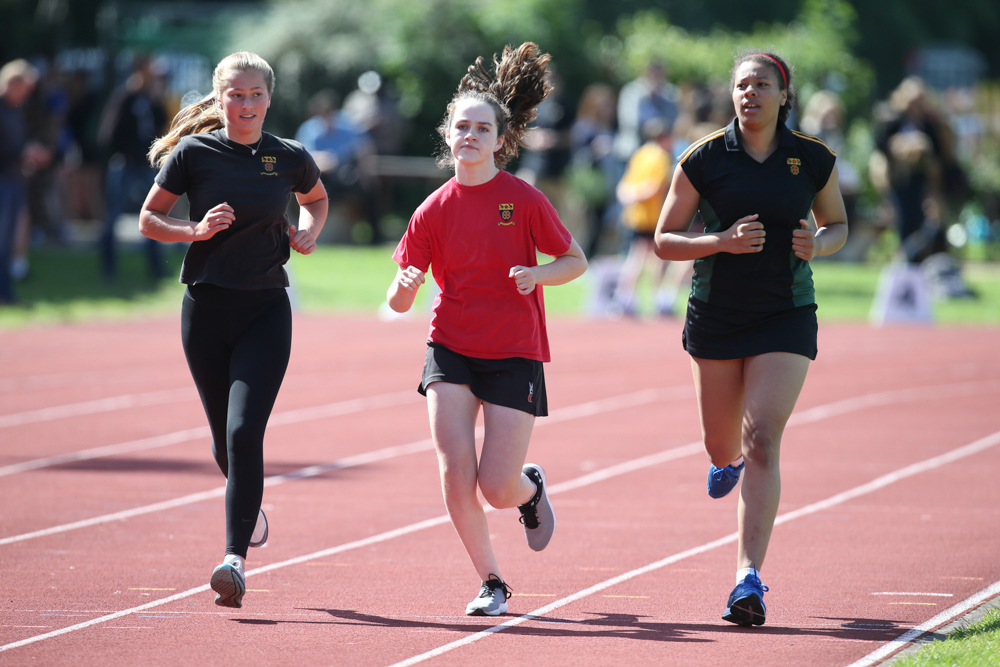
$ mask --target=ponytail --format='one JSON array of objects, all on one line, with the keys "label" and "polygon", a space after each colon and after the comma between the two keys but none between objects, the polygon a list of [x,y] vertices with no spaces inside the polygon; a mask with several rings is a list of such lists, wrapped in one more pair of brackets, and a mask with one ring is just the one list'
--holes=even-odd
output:
[{"label": "ponytail", "polygon": [[168,133],[153,142],[148,154],[148,158],[152,166],[160,168],[182,137],[192,134],[211,132],[224,126],[222,114],[218,107],[215,93],[211,93],[197,102],[186,107],[178,112],[171,123]]},{"label": "ponytail", "polygon": [[[547,65],[551,59],[550,54],[542,54],[534,43],[526,42],[516,49],[506,45],[499,60],[494,54],[492,74],[486,67],[482,57],[478,57],[462,79],[454,96],[447,107],[447,115],[437,129],[443,141],[449,129],[457,102],[466,99],[473,99],[487,104],[493,108],[497,121],[497,135],[504,138],[504,142],[494,156],[496,166],[503,167],[518,155],[520,148],[525,146],[524,137],[528,126],[537,116],[537,107],[553,89],[548,77]],[[454,167],[454,157],[445,141],[439,150],[437,162],[442,168]]]}]

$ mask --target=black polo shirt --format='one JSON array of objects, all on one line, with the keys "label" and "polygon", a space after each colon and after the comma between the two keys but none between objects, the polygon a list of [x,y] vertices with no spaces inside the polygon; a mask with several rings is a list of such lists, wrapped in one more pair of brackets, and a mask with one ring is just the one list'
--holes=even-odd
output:
[{"label": "black polo shirt", "polygon": [[798,220],[808,218],[815,196],[826,184],[834,168],[836,155],[819,139],[791,130],[779,123],[779,146],[762,164],[744,151],[736,129],[738,120],[734,120],[729,126],[696,142],[679,158],[679,165],[701,197],[699,208],[708,233],[727,230],[740,218],[757,213],[766,233],[763,249],[757,253],[737,254],[721,252],[695,261],[691,296],[707,303],[740,310],[775,311],[814,303],[812,273],[808,262],[797,258],[792,250],[792,230],[801,228]]},{"label": "black polo shirt", "polygon": [[187,194],[190,205],[189,220],[198,221],[214,206],[226,202],[234,209],[235,223],[208,240],[192,242],[184,258],[180,281],[187,284],[208,283],[235,289],[262,289],[288,287],[288,279],[283,267],[290,255],[287,209],[291,193],[307,193],[315,186],[320,173],[312,157],[301,144],[265,133],[255,155],[249,146],[230,141],[222,128],[208,133],[184,136],[170,154],[156,178],[158,186],[176,195]]}]

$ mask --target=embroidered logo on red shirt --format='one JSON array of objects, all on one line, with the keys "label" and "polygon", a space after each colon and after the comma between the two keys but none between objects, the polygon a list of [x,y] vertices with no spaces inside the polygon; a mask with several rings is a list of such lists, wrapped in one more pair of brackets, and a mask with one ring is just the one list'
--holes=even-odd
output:
[{"label": "embroidered logo on red shirt", "polygon": [[787,158],[787,164],[791,165],[790,168],[792,175],[798,175],[799,173],[801,164],[801,160],[797,158]]},{"label": "embroidered logo on red shirt", "polygon": [[499,211],[501,219],[499,225],[507,226],[515,224],[512,218],[514,209],[514,205],[511,203],[506,203],[504,204],[499,204]]}]

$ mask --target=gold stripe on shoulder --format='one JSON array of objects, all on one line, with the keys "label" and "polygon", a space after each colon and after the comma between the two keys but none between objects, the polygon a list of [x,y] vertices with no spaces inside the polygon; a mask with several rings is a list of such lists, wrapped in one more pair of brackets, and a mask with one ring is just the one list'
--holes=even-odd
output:
[{"label": "gold stripe on shoulder", "polygon": [[724,136],[725,132],[725,128],[722,129],[699,140],[690,146],[683,152],[678,160],[678,165],[683,164],[693,151],[711,140]]},{"label": "gold stripe on shoulder", "polygon": [[818,138],[814,136],[808,135],[796,130],[792,130],[793,135],[806,140],[812,141],[821,145],[829,151],[832,155],[836,157],[836,153],[826,145],[823,141]]}]

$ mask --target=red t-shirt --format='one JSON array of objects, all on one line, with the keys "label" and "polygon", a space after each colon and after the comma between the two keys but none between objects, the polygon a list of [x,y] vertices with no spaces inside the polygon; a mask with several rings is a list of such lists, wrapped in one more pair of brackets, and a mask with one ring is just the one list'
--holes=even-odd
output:
[{"label": "red t-shirt", "polygon": [[441,292],[435,299],[429,335],[430,340],[465,356],[494,359],[520,357],[546,362],[550,361],[541,285],[525,296],[518,293],[514,279],[508,275],[514,265],[537,266],[536,250],[551,256],[564,255],[570,247],[572,238],[545,195],[515,176],[501,170],[490,182],[477,186],[462,186],[454,177],[427,198],[415,212],[392,258],[402,267],[413,266],[425,272],[430,267]]}]

